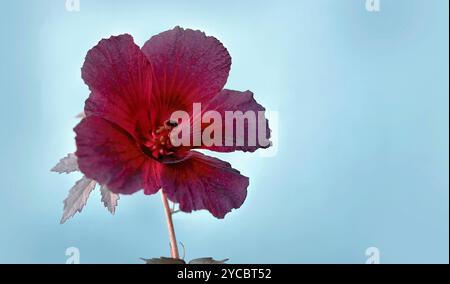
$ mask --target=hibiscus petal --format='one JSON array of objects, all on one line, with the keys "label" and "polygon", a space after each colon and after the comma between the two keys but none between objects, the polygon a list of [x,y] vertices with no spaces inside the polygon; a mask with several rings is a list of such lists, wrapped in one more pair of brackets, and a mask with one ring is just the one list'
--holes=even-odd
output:
[{"label": "hibiscus petal", "polygon": [[134,42],[132,36],[125,34],[126,35],[113,36],[108,39],[101,40],[95,47],[88,51],[82,70],[82,78],[89,87],[91,94],[86,102],[85,109],[86,115],[96,115],[116,124],[134,136],[136,127],[148,128],[148,109],[150,105],[150,101],[152,82],[152,76],[151,65],[146,58],[138,46]]},{"label": "hibiscus petal", "polygon": [[144,164],[143,170],[142,175],[143,173],[144,189],[144,194],[149,195],[157,193],[161,187],[160,182],[160,166],[158,162],[151,160],[150,160]]},{"label": "hibiscus petal", "polygon": [[241,174],[238,170],[233,169],[229,163],[220,160],[200,153],[192,150],[190,157],[182,162],[171,164],[164,164],[161,168],[161,184],[164,191],[170,200],[179,204],[180,210],[187,212],[194,210],[206,209],[214,216],[218,218],[222,218],[234,208],[239,208],[243,203],[247,194],[247,188],[249,184],[249,179]]},{"label": "hibiscus petal", "polygon": [[202,32],[177,27],[171,30],[156,35],[146,42],[142,50],[152,64],[154,75],[154,82],[152,106],[160,111],[155,117],[154,125],[160,125],[164,120],[169,118],[172,112],[178,110],[191,111],[193,102],[207,102],[222,89],[226,82],[231,64],[231,57],[220,41],[213,37],[207,36]]},{"label": "hibiscus petal", "polygon": [[145,156],[128,133],[118,126],[104,119],[94,116],[89,116],[84,119],[75,127],[76,137],[78,164],[80,169],[87,177],[95,180],[99,183],[107,186],[113,193],[131,194],[143,188],[142,169],[148,163],[157,163]]},{"label": "hibiscus petal", "polygon": [[[207,105],[202,110],[202,116],[204,120],[208,111],[215,111],[220,114],[221,120],[221,124],[203,122],[202,127],[202,134],[206,128],[212,128],[208,130],[210,134],[213,130],[215,136],[217,132],[221,133],[220,143],[205,145],[206,140],[210,135],[203,137],[201,148],[221,152],[232,152],[237,150],[247,152],[253,152],[260,148],[266,148],[270,147],[270,131],[268,121],[265,117],[265,108],[256,102],[251,91],[240,92],[232,90],[224,89]],[[241,111],[243,116],[236,115],[232,123],[226,122],[226,111],[230,117],[233,113]],[[192,123],[198,123],[199,117],[191,117]],[[250,120],[245,118],[246,112],[249,117],[255,118]],[[237,127],[240,123],[242,131],[238,131]],[[192,125],[190,129],[195,129]]]}]

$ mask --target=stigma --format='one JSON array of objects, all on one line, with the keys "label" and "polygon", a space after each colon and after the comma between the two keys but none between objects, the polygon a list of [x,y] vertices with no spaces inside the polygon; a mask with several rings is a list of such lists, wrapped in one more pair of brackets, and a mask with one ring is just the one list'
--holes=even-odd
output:
[{"label": "stigma", "polygon": [[176,148],[171,144],[170,137],[170,133],[174,127],[179,126],[176,122],[168,120],[162,125],[155,130],[151,130],[150,137],[141,147],[145,154],[157,160],[161,160],[168,156],[174,155]]}]

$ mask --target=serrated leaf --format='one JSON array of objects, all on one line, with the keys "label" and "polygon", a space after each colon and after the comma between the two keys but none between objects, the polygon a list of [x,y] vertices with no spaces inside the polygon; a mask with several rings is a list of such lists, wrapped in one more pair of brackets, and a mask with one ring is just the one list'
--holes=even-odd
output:
[{"label": "serrated leaf", "polygon": [[199,258],[191,260],[188,264],[224,264],[230,259],[216,260],[211,257],[205,257],[203,258]]},{"label": "serrated leaf", "polygon": [[76,155],[72,153],[69,153],[68,155],[61,159],[60,160],[51,170],[51,171],[61,173],[70,173],[79,170]]},{"label": "serrated leaf", "polygon": [[87,178],[84,176],[70,189],[68,197],[64,201],[64,210],[63,215],[60,222],[62,224],[65,222],[77,212],[81,212],[86,203],[91,192],[95,187],[96,183],[94,180]]},{"label": "serrated leaf", "polygon": [[165,257],[162,257],[158,258],[153,258],[149,259],[141,258],[142,260],[146,262],[146,264],[186,264],[186,262],[182,259],[178,259]]},{"label": "serrated leaf", "polygon": [[100,188],[102,198],[101,199],[101,200],[110,213],[113,214],[115,213],[115,209],[118,204],[118,200],[120,199],[119,195],[110,191],[105,185],[102,185]]},{"label": "serrated leaf", "polygon": [[76,114],[76,118],[81,119],[85,118],[86,116],[85,112],[83,111],[77,115]]}]

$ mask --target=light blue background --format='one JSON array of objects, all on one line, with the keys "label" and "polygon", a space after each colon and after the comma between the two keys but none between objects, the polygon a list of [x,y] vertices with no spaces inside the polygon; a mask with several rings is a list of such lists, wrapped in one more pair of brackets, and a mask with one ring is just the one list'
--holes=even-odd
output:
[{"label": "light blue background", "polygon": [[65,263],[65,248],[72,246],[80,248],[82,263],[140,263],[137,257],[154,257],[169,254],[167,232],[159,196],[145,196],[141,193],[121,198],[115,217],[110,215],[101,203],[98,190],[93,194],[83,212],[63,225],[58,224],[62,211],[62,201],[79,175],[59,175],[48,171],[61,157],[75,149],[72,129],[89,91],[80,78],[80,69],[87,51],[101,39],[114,34],[131,33],[140,46],[153,35],[177,25],[199,29],[220,39],[232,54],[233,62],[227,88],[253,91],[258,101],[268,108],[279,112],[279,134],[278,155],[265,159],[256,154],[235,153],[221,156],[250,178],[249,195],[242,208],[231,213],[223,220],[217,220],[205,212],[175,215],[175,223],[178,239],[185,244],[187,259],[204,256],[229,259],[234,263],[364,263],[366,247],[379,247],[382,263],[449,263],[449,129],[448,0],[382,0],[379,14],[365,11],[365,0],[255,1],[81,1],[81,12],[66,12],[64,0],[31,1],[11,0],[0,3],[1,54],[0,77],[1,98],[0,227],[0,263]]}]

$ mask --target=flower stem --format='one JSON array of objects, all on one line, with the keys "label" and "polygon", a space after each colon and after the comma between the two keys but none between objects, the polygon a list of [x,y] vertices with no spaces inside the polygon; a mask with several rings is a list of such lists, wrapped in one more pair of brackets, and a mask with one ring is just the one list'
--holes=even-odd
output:
[{"label": "flower stem", "polygon": [[165,212],[166,219],[168,228],[170,242],[171,252],[171,257],[177,259],[179,259],[179,255],[176,238],[172,219],[172,214],[168,201],[167,197],[162,188],[161,190],[161,196]]}]

